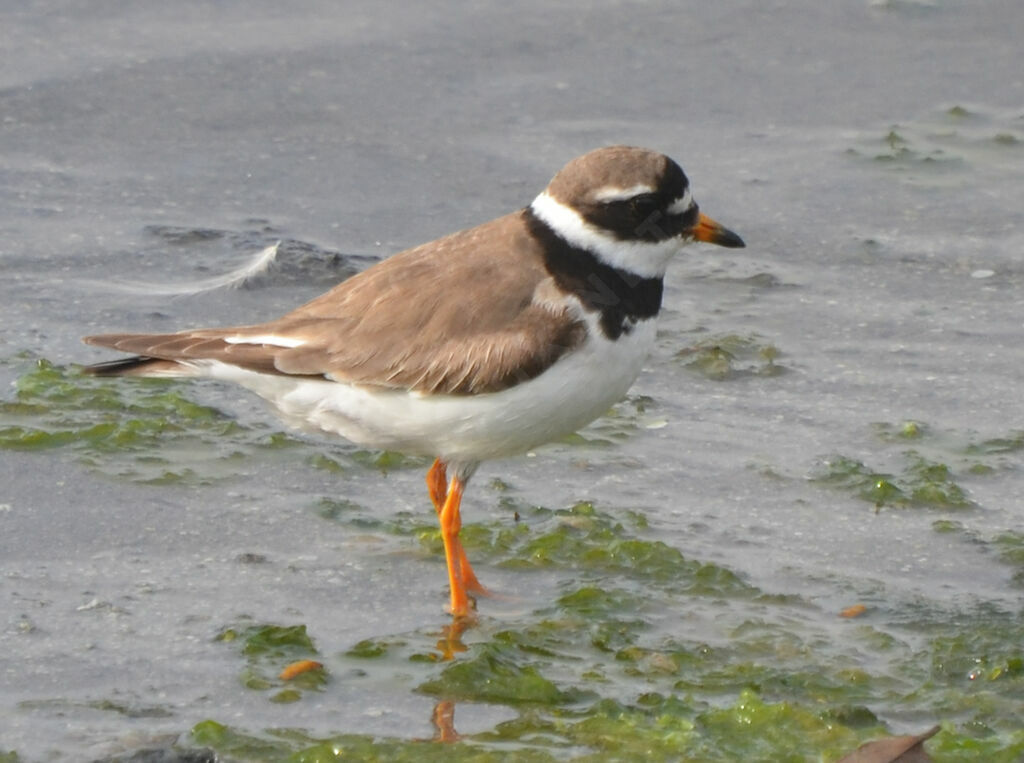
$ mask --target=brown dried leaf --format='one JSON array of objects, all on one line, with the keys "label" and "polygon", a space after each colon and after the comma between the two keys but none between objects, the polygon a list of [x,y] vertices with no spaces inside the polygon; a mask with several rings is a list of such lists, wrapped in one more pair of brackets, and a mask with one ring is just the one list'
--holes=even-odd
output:
[{"label": "brown dried leaf", "polygon": [[861,746],[855,751],[841,758],[837,763],[930,763],[932,759],[923,748],[923,743],[937,733],[941,727],[935,726],[922,734],[901,736],[868,742]]},{"label": "brown dried leaf", "polygon": [[323,665],[317,661],[309,660],[300,660],[285,667],[279,675],[279,679],[284,680],[290,680],[302,674],[310,671],[323,669]]}]

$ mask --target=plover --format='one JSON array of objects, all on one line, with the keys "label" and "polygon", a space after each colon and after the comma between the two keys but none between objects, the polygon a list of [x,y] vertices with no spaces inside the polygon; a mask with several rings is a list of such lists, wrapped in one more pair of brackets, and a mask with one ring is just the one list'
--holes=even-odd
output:
[{"label": "plover", "polygon": [[636,147],[614,146],[595,150],[569,162],[530,204],[519,211],[393,255],[282,317],[266,323],[163,334],[119,333],[85,337],[86,342],[135,354],[86,368],[95,375],[209,377],[238,383],[271,402],[288,422],[338,435],[365,446],[435,457],[427,476],[428,492],[439,518],[448,569],[451,611],[456,617],[470,614],[470,593],[487,593],[472,569],[459,538],[462,493],[481,461],[518,454],[573,432],[605,413],[630,388],[653,344],[667,263],[694,239],[732,248],[745,246],[739,236],[699,212],[681,166],[660,153]]}]

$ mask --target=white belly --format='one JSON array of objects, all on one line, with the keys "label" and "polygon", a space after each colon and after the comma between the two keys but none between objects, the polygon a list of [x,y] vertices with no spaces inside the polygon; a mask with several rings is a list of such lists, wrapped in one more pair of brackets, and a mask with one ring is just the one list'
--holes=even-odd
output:
[{"label": "white belly", "polygon": [[215,362],[196,369],[200,374],[239,383],[270,401],[290,424],[303,428],[314,428],[342,436],[360,445],[442,458],[450,462],[472,462],[516,454],[571,433],[599,417],[627,393],[655,341],[655,319],[637,323],[630,332],[611,342],[594,330],[584,345],[560,359],[553,367],[531,380],[499,392],[477,395],[432,395],[367,386],[357,386],[325,380],[262,374]]}]

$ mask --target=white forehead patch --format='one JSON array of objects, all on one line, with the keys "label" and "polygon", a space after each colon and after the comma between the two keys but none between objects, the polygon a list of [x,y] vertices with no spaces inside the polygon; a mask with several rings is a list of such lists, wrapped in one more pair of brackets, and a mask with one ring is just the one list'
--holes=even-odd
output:
[{"label": "white forehead patch", "polygon": [[694,205],[691,192],[688,187],[682,196],[674,201],[668,206],[668,213],[671,215],[678,215],[689,211]]},{"label": "white forehead patch", "polygon": [[654,192],[653,188],[646,184],[637,184],[628,188],[623,188],[616,186],[606,186],[595,191],[592,198],[596,201],[605,203],[610,202],[627,200],[643,194],[649,194]]}]

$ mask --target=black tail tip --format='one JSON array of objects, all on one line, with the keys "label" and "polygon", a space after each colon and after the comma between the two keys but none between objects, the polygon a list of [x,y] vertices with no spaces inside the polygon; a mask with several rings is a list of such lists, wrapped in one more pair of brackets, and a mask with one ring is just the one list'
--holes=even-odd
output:
[{"label": "black tail tip", "polygon": [[82,373],[97,376],[112,376],[131,375],[139,373],[154,362],[154,359],[141,356],[134,356],[99,363],[82,367]]}]

